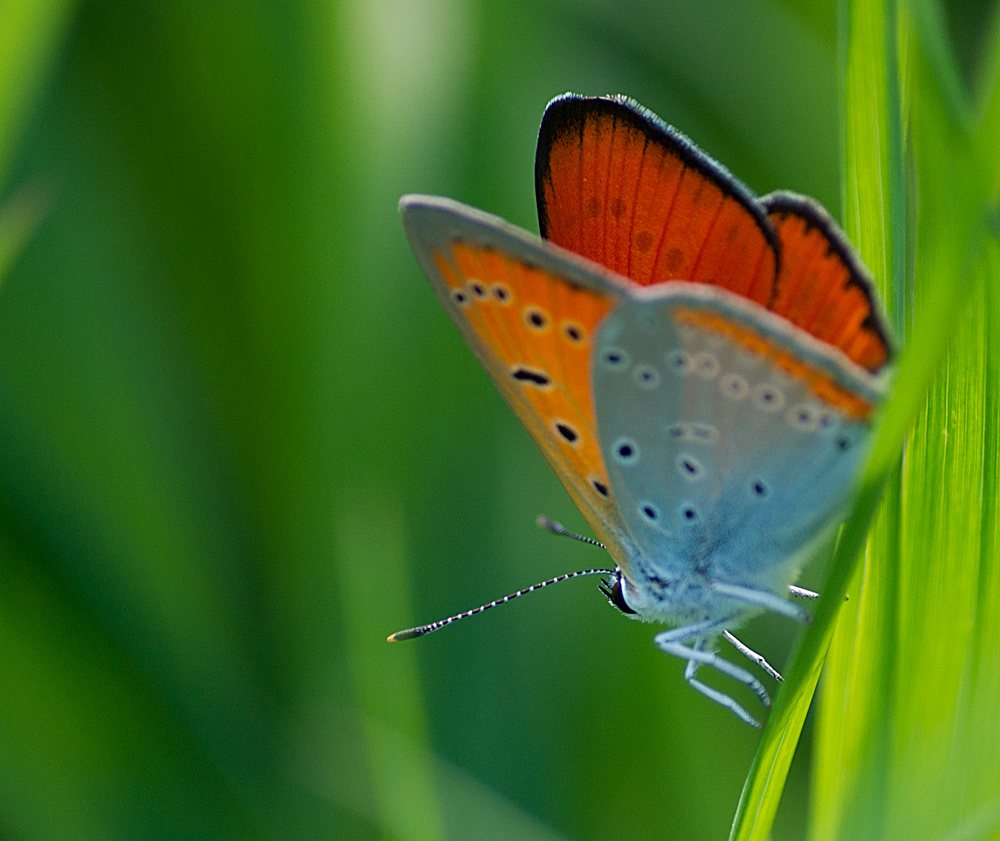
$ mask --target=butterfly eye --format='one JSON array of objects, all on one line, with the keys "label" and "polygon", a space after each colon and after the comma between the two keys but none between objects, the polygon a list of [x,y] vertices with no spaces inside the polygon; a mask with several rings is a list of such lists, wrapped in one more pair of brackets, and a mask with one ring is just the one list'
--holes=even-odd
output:
[{"label": "butterfly eye", "polygon": [[632,615],[636,614],[636,611],[629,607],[625,601],[623,593],[622,580],[619,573],[613,584],[609,586],[605,583],[600,589],[608,598],[612,605],[624,613]]}]

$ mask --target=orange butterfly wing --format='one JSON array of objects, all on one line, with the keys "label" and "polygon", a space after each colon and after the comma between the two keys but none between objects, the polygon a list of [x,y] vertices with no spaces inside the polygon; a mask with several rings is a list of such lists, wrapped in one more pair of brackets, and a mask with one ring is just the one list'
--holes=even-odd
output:
[{"label": "orange butterfly wing", "polygon": [[627,97],[589,98],[568,94],[551,101],[542,120],[536,157],[536,195],[542,236],[645,285],[672,280],[686,280],[723,287],[777,313],[820,340],[838,348],[854,362],[873,373],[883,368],[892,356],[890,335],[876,302],[872,282],[850,243],[823,208],[808,198],[781,191],[759,200],[746,186],[677,131]]},{"label": "orange butterfly wing", "polygon": [[682,135],[627,98],[585,98],[566,94],[549,104],[542,121],[536,158],[536,195],[542,236],[644,285],[671,280],[686,280],[716,285],[765,305],[771,297],[777,264],[777,241],[772,225],[751,191]]},{"label": "orange butterfly wing", "polygon": [[574,256],[530,236],[499,219],[459,203],[437,197],[407,196],[399,204],[414,252],[443,305],[595,531],[616,557],[626,557],[618,548],[626,540],[614,502],[598,439],[589,368],[590,342],[604,316],[617,304],[620,282]]},{"label": "orange butterfly wing", "polygon": [[873,373],[884,366],[891,356],[890,340],[877,304],[872,280],[847,239],[823,208],[810,198],[783,191],[764,197],[762,201],[778,234],[781,247],[781,261],[773,299],[768,307],[819,339],[840,349],[854,362]]}]

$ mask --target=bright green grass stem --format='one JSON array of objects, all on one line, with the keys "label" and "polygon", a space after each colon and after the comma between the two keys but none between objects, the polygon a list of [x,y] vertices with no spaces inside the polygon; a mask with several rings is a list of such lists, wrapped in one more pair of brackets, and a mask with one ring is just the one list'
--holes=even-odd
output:
[{"label": "bright green grass stem", "polygon": [[[997,549],[998,365],[997,322],[1000,277],[996,243],[986,236],[985,223],[997,180],[997,94],[985,83],[979,117],[967,104],[952,63],[939,7],[929,3],[870,3],[848,0],[842,6],[843,187],[845,227],[879,280],[902,347],[893,390],[853,512],[841,536],[823,603],[801,642],[744,789],[731,836],[736,839],[766,839],[828,643],[829,650],[816,737],[810,838],[826,841],[847,838],[992,838],[1000,831],[1000,726],[1000,632]],[[996,44],[990,44],[986,65],[995,69]],[[852,599],[841,609],[839,600],[848,588]]]}]

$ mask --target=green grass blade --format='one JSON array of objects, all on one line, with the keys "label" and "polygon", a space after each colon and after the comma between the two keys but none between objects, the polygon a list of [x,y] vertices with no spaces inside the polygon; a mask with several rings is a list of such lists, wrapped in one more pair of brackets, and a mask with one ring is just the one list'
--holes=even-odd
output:
[{"label": "green grass blade", "polygon": [[9,521],[0,532],[0,649],[3,653],[0,688],[4,703],[0,727],[0,786],[4,792],[1,821],[4,837],[47,839],[150,838],[275,839],[264,827],[262,811],[242,798],[228,777],[207,757],[198,740],[127,651],[111,642],[105,628],[59,587],[33,554],[34,548],[12,539]]},{"label": "green grass blade", "polygon": [[[908,439],[901,472],[893,475],[850,610],[845,612],[831,651],[816,742],[813,839],[991,837],[991,812],[1000,783],[995,760],[1000,741],[995,712],[1000,702],[1000,684],[993,676],[1000,636],[997,632],[996,550],[997,346],[995,335],[997,267],[983,248],[989,174],[976,167],[977,155],[943,60],[942,34],[923,8],[904,32],[911,69],[908,91],[914,238],[912,288],[904,291],[912,306],[906,352],[896,381],[894,398],[870,469],[879,470],[895,457],[880,443],[905,431],[908,420],[897,404],[923,404]],[[938,374],[924,398],[928,376]]]},{"label": "green grass blade", "polygon": [[0,206],[0,282],[5,276],[10,266],[24,247],[32,234],[44,216],[48,203],[45,196],[37,187],[26,185]]},{"label": "green grass blade", "polygon": [[1000,795],[959,825],[954,828],[946,835],[940,838],[939,841],[980,841],[984,839],[997,837],[1000,833]]},{"label": "green grass blade", "polygon": [[[422,739],[416,739],[385,720],[372,718],[359,710],[336,708],[315,710],[316,721],[307,721],[291,741],[286,755],[289,776],[314,795],[360,817],[389,837],[408,841],[425,836],[418,816],[405,813],[410,792],[401,797],[395,815],[384,808],[381,793],[371,790],[365,775],[358,773],[360,755],[377,753],[382,763],[397,763],[397,772],[416,769],[430,777],[437,788],[445,818],[446,838],[464,841],[570,841],[570,836],[549,826],[511,800],[428,748]],[[427,785],[427,780],[422,778],[416,785]]]},{"label": "green grass blade", "polygon": [[[7,174],[14,148],[42,82],[54,59],[55,52],[63,37],[75,3],[71,0],[48,0],[44,2],[32,2],[24,0],[8,0],[0,5],[0,139],[0,191],[4,188]],[[0,281],[7,271],[42,218],[48,203],[43,191],[35,185],[23,186],[0,206]]]},{"label": "green grass blade", "polygon": [[[847,230],[878,279],[891,309],[899,296],[903,243],[902,160],[896,54],[894,44],[896,21],[893,4],[850,2],[843,6],[842,62],[844,67],[844,141],[847,160],[845,197]],[[732,841],[749,841],[768,837],[788,772],[834,630],[834,625],[888,473],[918,401],[894,399],[876,443],[873,461],[861,483],[856,505],[840,539],[824,594],[813,621],[800,642],[745,785],[731,833]]]},{"label": "green grass blade", "polygon": [[[393,599],[397,616],[408,614],[403,596],[410,590],[405,580],[406,548],[400,505],[387,493],[361,494],[361,501],[345,500],[337,525],[337,553],[344,597],[343,612],[347,641],[351,650],[350,671],[362,722],[369,774],[377,805],[377,821],[394,837],[416,841],[435,841],[445,838],[434,774],[426,751],[415,746],[427,739],[416,667],[417,648],[405,643],[391,646],[384,640],[390,629],[378,625],[386,599]],[[395,728],[415,741],[407,748],[402,740],[386,737]],[[376,583],[369,572],[374,566],[380,570]]]},{"label": "green grass blade", "polygon": [[[338,576],[342,586],[345,636],[350,652],[349,669],[357,706],[354,714],[333,716],[351,721],[352,727],[332,733],[328,746],[304,740],[296,747],[295,775],[307,788],[372,822],[390,837],[412,841],[435,841],[446,838],[489,838],[514,837],[528,841],[558,841],[565,837],[429,750],[423,700],[417,673],[418,643],[386,643],[386,632],[399,630],[382,625],[387,615],[412,617],[407,576],[408,547],[401,506],[388,490],[372,490],[344,499],[337,521]],[[308,732],[331,731],[329,710],[323,709],[320,723],[309,722]],[[361,784],[349,765],[366,764],[370,787]]]},{"label": "green grass blade", "polygon": [[1000,156],[996,153],[1000,144],[1000,7],[997,7],[990,23],[989,36],[985,39],[984,50],[985,56],[982,63],[983,70],[977,88],[977,98],[981,119],[974,132],[977,157],[977,167],[987,178],[989,200],[995,204],[1000,196]]},{"label": "green grass blade", "polygon": [[76,4],[70,0],[6,0],[0,6],[0,123],[0,187],[3,186],[13,152],[14,144],[27,119],[28,111],[53,60]]},{"label": "green grass blade", "polygon": [[973,114],[949,37],[942,5],[934,0],[912,0],[911,6],[914,24],[919,33],[922,48],[937,84],[938,89],[946,104],[952,122],[966,126],[971,124]]},{"label": "green grass blade", "polygon": [[769,718],[768,724],[743,790],[731,834],[731,839],[765,839],[770,832],[788,772],[830,642],[837,613],[841,605],[852,560],[863,544],[879,496],[880,484],[876,481],[864,487],[839,544],[833,572],[826,585],[826,591],[813,619],[794,653],[784,684]]}]

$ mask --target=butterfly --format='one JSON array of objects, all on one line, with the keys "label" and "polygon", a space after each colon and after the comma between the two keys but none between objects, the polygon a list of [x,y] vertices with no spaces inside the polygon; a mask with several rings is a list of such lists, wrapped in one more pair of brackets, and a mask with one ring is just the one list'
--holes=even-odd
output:
[{"label": "butterfly", "polygon": [[[866,439],[887,390],[894,347],[867,269],[830,215],[811,198],[783,191],[759,197],[691,141],[629,98],[565,95],[550,101],[541,124],[534,170],[541,239],[487,213],[445,198],[409,194],[399,202],[404,225],[417,260],[445,309],[615,562],[611,570],[587,570],[567,575],[606,574],[603,590],[615,606],[636,619],[671,626],[654,637],[657,647],[685,661],[688,684],[753,726],[761,725],[737,700],[697,679],[700,667],[710,667],[749,688],[769,707],[768,691],[750,671],[719,656],[714,645],[721,638],[780,680],[764,658],[735,639],[730,630],[764,610],[803,620],[808,614],[787,596],[816,596],[791,585],[811,547],[838,519],[866,453]],[[389,638],[411,638],[506,600]]]}]

